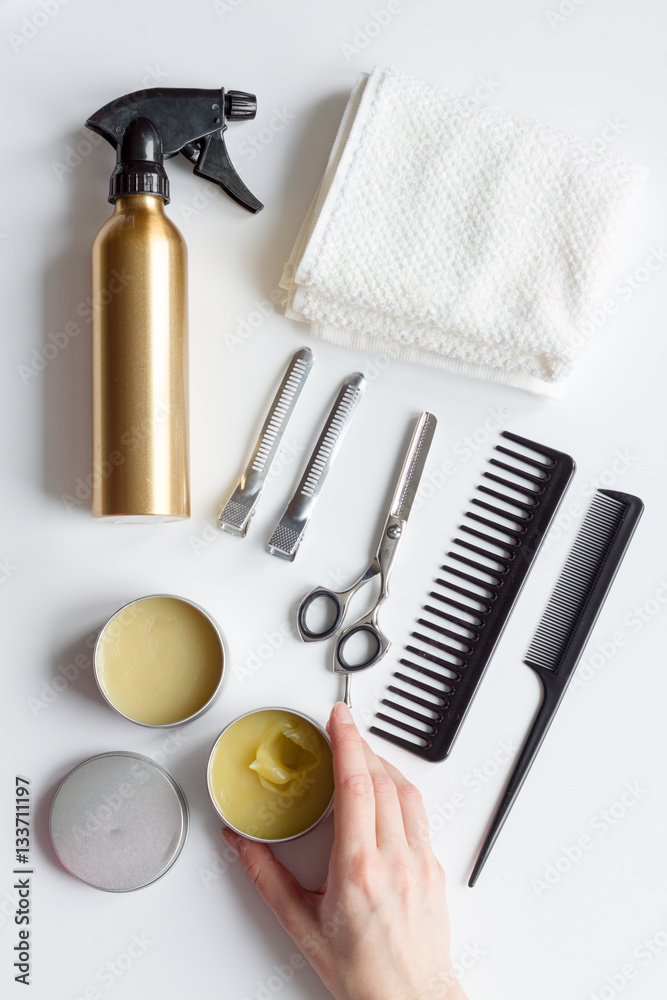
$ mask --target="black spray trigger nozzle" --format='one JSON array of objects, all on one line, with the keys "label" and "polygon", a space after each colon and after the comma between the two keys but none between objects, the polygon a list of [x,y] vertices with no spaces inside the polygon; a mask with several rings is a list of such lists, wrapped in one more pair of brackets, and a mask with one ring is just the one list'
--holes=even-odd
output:
[{"label": "black spray trigger nozzle", "polygon": [[[111,180],[109,200],[113,201],[124,194],[139,193],[157,194],[169,201],[168,186],[161,159],[168,159],[180,152],[193,163],[195,174],[219,185],[240,205],[255,214],[264,207],[250,192],[234,169],[225,146],[224,137],[228,122],[252,120],[255,116],[257,108],[255,95],[239,91],[182,89],[176,88],[155,88],[128,94],[107,104],[88,119],[86,125],[106,139],[118,152],[117,165]],[[149,146],[162,152],[152,160],[148,154]],[[135,157],[134,148],[140,148],[141,141],[146,145],[146,151]]]}]

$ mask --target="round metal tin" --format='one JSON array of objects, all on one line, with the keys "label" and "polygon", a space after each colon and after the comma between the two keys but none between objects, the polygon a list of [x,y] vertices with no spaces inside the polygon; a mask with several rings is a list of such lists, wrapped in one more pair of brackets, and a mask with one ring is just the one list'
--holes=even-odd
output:
[{"label": "round metal tin", "polygon": [[239,715],[228,723],[215,739],[209,755],[207,766],[207,786],[210,798],[214,808],[220,817],[228,827],[247,839],[271,845],[298,839],[315,829],[333,811],[334,801],[334,793],[332,796],[326,809],[316,821],[307,828],[289,837],[266,839],[252,835],[238,828],[228,820],[216,803],[211,787],[210,779],[211,775],[211,764],[217,744],[226,731],[242,718],[264,711],[282,711],[299,717],[305,720],[315,727],[324,738],[329,746],[331,746],[330,738],[324,727],[311,717],[304,713],[294,709],[283,706],[264,706]]},{"label": "round metal tin", "polygon": [[[178,595],[168,594],[151,594],[130,602],[118,609],[105,624],[98,634],[94,649],[93,658],[95,678],[100,692],[108,705],[118,714],[134,723],[148,728],[165,729],[182,725],[197,719],[213,705],[220,695],[226,682],[228,673],[227,665],[229,657],[226,641],[218,624],[212,616],[202,607],[193,601]],[[222,667],[220,680],[214,692],[205,704],[195,712],[184,718],[175,722],[160,724],[145,722],[135,719],[121,711],[113,702],[107,694],[99,675],[99,657],[98,652],[103,634],[121,614],[134,605],[156,597],[173,599],[189,605],[196,609],[212,626],[219,640],[222,656]]]},{"label": "round metal tin", "polygon": [[113,892],[124,892],[146,887],[161,878],[175,863],[186,841],[189,823],[188,806],[182,789],[169,772],[149,758],[136,753],[120,751],[97,755],[76,766],[62,781],[53,798],[49,822],[51,839],[56,854],[63,865],[73,876],[96,888]]}]

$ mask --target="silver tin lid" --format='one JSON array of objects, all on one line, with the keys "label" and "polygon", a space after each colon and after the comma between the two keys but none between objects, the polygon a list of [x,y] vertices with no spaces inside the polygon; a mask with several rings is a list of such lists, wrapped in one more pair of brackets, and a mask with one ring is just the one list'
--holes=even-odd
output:
[{"label": "silver tin lid", "polygon": [[106,891],[123,892],[142,888],[154,882],[167,872],[177,859],[186,841],[188,829],[188,807],[183,791],[169,772],[149,758],[135,753],[120,751],[95,756],[81,763],[66,776],[55,793],[50,812],[50,835],[57,857],[70,873],[87,884]]}]

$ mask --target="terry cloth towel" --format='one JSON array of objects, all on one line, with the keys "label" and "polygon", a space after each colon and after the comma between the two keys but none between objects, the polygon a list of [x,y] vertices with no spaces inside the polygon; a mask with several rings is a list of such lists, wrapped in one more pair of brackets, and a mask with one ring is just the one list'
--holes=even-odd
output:
[{"label": "terry cloth towel", "polygon": [[621,225],[642,187],[647,172],[621,156],[592,142],[437,88],[392,69],[377,68],[359,78],[348,104],[321,184],[280,282],[287,293],[286,316],[309,322],[315,335],[348,347],[360,348],[388,357],[422,363],[557,397],[584,339],[579,330],[604,283]]}]

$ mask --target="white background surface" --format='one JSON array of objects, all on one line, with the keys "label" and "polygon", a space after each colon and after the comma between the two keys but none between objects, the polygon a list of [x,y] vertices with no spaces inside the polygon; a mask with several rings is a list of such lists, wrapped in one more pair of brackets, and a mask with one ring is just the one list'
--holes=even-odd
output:
[{"label": "white background surface", "polygon": [[[159,3],[155,0],[72,0],[44,19],[37,1],[2,4],[3,186],[0,247],[4,338],[2,374],[3,448],[3,778],[0,784],[0,979],[4,995],[60,1000],[70,997],[251,998],[274,993],[296,1000],[328,996],[308,967],[278,990],[273,965],[285,965],[297,951],[233,863],[226,872],[218,821],[205,792],[205,763],[211,743],[225,722],[246,709],[282,702],[324,720],[339,691],[323,646],[305,647],[291,636],[249,677],[240,668],[266,652],[265,638],[288,628],[299,596],[332,574],[351,581],[371,555],[409,425],[423,408],[440,418],[429,469],[453,459],[458,472],[413,515],[382,619],[396,645],[384,663],[354,680],[357,720],[366,727],[492,445],[499,412],[504,426],[574,454],[579,468],[564,509],[579,505],[597,481],[644,497],[647,510],[585,656],[589,680],[570,692],[477,888],[466,888],[469,869],[510,765],[492,763],[503,741],[520,743],[538,701],[538,682],[520,661],[575,531],[564,514],[531,578],[449,762],[430,766],[384,743],[378,748],[406,771],[424,792],[438,854],[448,873],[454,960],[469,962],[462,982],[472,998],[571,1000],[615,996],[659,1000],[667,985],[664,760],[665,471],[664,466],[664,268],[637,272],[637,291],[620,291],[666,234],[664,8],[657,0],[566,0],[556,21],[557,2],[408,2],[371,41],[358,33],[381,3],[242,0]],[[287,433],[282,465],[244,542],[217,532],[214,518],[243,465],[287,356],[310,339],[306,329],[270,311],[246,341],[231,342],[273,290],[321,174],[356,73],[388,63],[435,83],[589,137],[603,138],[651,170],[648,186],[614,263],[608,294],[618,307],[593,338],[562,402],[545,401],[521,392],[398,363],[383,367],[367,356],[314,342],[317,364]],[[87,499],[69,509],[64,501],[90,473],[90,330],[80,314],[89,292],[91,242],[110,210],[105,198],[114,153],[101,143],[67,171],[59,170],[89,114],[119,94],[154,85],[243,88],[258,93],[258,119],[227,132],[232,160],[267,208],[255,219],[196,177],[184,159],[168,163],[173,199],[168,211],[187,239],[190,254],[193,517],[187,524],[116,526],[93,522]],[[151,889],[117,896],[94,891],[62,870],[48,845],[47,816],[53,789],[74,763],[111,748],[156,755],[182,783],[191,805],[192,833],[177,866]],[[178,734],[179,745],[115,716],[96,692],[87,640],[120,604],[158,590],[197,600],[218,619],[228,639],[234,673],[216,708]],[[264,544],[296,482],[299,465],[342,378],[359,367],[373,378],[294,565],[269,557]],[[34,804],[33,981],[30,992],[12,982],[13,783],[16,772],[30,778]],[[277,853],[312,885],[323,879],[332,835],[331,825]],[[70,321],[81,332],[27,383],[20,370]],[[594,846],[546,891],[535,882],[585,833]],[[627,782],[640,784],[639,798],[605,834],[598,814],[618,802]],[[152,942],[119,978],[107,968],[125,955],[135,934]],[[87,666],[47,705],[54,680],[83,651]],[[479,446],[465,458],[461,441],[476,433]],[[611,636],[619,630],[627,641],[609,657]],[[445,820],[455,793],[465,804]],[[271,132],[277,109],[289,120]],[[641,944],[654,938],[655,956]]]}]

